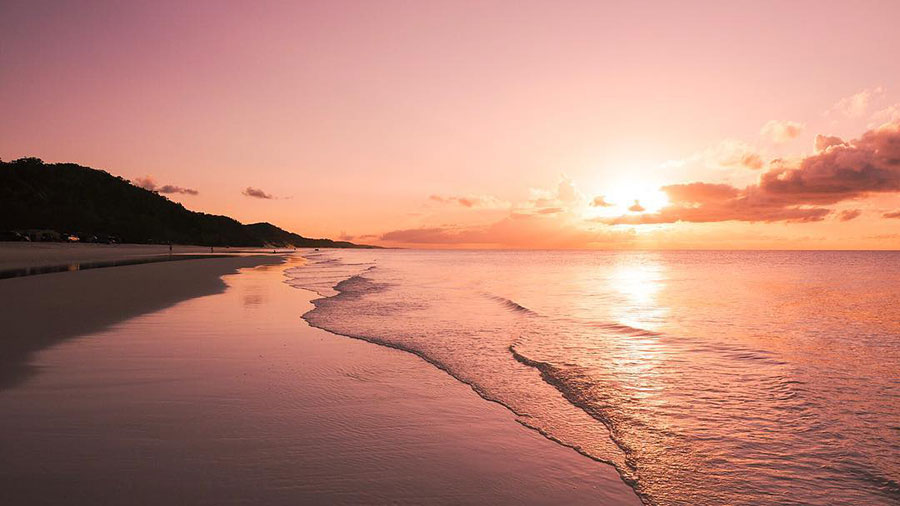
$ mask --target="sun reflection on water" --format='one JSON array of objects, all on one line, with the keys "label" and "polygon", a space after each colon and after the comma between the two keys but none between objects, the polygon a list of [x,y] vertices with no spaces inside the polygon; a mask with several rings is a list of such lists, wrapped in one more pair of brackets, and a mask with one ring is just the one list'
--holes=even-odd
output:
[{"label": "sun reflection on water", "polygon": [[626,256],[618,261],[609,276],[609,285],[624,298],[613,307],[613,315],[618,323],[631,327],[649,330],[656,330],[669,312],[668,308],[659,304],[658,295],[665,286],[667,279],[665,267],[656,254],[649,254],[638,257]]}]

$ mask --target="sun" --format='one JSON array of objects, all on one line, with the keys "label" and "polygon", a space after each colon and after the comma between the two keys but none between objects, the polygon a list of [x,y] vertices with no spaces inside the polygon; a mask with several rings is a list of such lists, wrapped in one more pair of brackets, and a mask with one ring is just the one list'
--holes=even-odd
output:
[{"label": "sun", "polygon": [[632,213],[656,213],[669,204],[668,196],[655,185],[637,182],[623,182],[612,186],[603,194],[604,200],[609,204],[608,208],[617,214]]}]

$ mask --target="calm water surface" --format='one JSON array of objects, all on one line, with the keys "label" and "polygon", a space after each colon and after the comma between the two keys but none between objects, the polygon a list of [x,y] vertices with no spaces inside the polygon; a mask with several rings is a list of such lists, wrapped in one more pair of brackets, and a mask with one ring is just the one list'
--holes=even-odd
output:
[{"label": "calm water surface", "polygon": [[290,285],[316,290],[322,297],[304,318],[317,327],[414,352],[517,414],[519,422],[596,459],[612,463],[645,501],[654,504],[893,504],[900,502],[900,252],[494,252],[324,251],[308,253],[309,264],[287,270]]}]

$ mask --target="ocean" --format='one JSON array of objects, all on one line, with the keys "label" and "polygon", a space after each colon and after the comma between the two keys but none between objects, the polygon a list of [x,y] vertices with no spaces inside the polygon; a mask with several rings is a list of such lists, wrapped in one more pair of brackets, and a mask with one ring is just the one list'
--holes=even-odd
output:
[{"label": "ocean", "polygon": [[414,353],[472,388],[485,399],[502,404],[515,414],[518,422],[593,459],[610,463],[647,504],[897,504],[900,500],[900,252],[756,252],[693,251],[667,252],[325,250],[305,252],[307,264],[286,270],[287,284],[316,292],[315,308],[302,316],[314,327]]}]

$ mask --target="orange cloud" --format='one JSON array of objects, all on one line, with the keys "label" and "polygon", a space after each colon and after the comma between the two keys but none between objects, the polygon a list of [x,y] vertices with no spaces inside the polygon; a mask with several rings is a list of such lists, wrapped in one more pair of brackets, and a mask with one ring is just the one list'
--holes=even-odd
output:
[{"label": "orange cloud", "polygon": [[706,155],[714,165],[718,165],[724,167],[745,167],[754,170],[760,170],[765,164],[761,155],[748,145],[741,142],[730,140],[725,140],[713,149]]},{"label": "orange cloud", "polygon": [[147,175],[148,176],[135,178],[132,182],[139,187],[162,194],[175,194],[196,195],[200,194],[197,190],[168,184],[159,186],[151,176]]},{"label": "orange cloud", "polygon": [[900,121],[900,103],[897,103],[884,108],[872,114],[871,118],[874,124],[877,125],[892,122]]},{"label": "orange cloud", "polygon": [[900,218],[900,210],[889,212],[882,214],[883,218],[893,219],[896,218]]},{"label": "orange cloud", "polygon": [[[434,216],[426,217],[426,224],[386,232],[379,237],[380,241],[394,245],[428,245],[446,247],[470,247],[474,248],[495,247],[520,248],[580,248],[596,243],[620,242],[629,235],[585,222],[579,213],[591,204],[577,189],[571,179],[562,175],[552,189],[531,189],[528,200],[513,204],[487,195],[450,196],[438,194],[430,195],[428,200],[442,204],[476,210],[489,210],[494,212],[472,213],[476,217],[485,220],[477,224],[434,224]],[[496,210],[502,210],[506,215],[501,218],[497,218]]]},{"label": "orange cloud", "polygon": [[838,216],[839,221],[849,221],[859,217],[863,212],[859,209],[853,209],[851,210],[843,210]]},{"label": "orange cloud", "polygon": [[884,94],[884,90],[881,86],[863,90],[853,95],[844,98],[835,103],[830,110],[826,112],[826,115],[837,114],[851,118],[855,118],[862,117],[866,112],[873,101]]},{"label": "orange cloud", "polygon": [[557,214],[533,214],[511,213],[510,215],[492,224],[476,227],[461,227],[445,226],[404,229],[387,232],[380,237],[381,241],[402,245],[426,245],[452,247],[554,248],[568,249],[599,245],[609,247],[629,245],[634,237],[633,231],[618,231],[605,228],[585,228],[580,224],[568,223]]},{"label": "orange cloud", "polygon": [[555,190],[539,189],[531,189],[531,197],[524,207],[540,209],[550,207],[555,207],[568,208],[584,200],[584,197],[571,179],[563,175],[556,186]]},{"label": "orange cloud", "polygon": [[251,187],[248,186],[242,193],[245,196],[253,198],[266,199],[273,199],[274,196],[263,191],[263,190]]},{"label": "orange cloud", "polygon": [[804,129],[804,125],[798,122],[778,120],[770,120],[760,129],[760,134],[768,138],[777,143],[783,143],[797,138]]},{"label": "orange cloud", "polygon": [[859,139],[845,143],[826,142],[823,150],[800,161],[797,166],[776,167],[762,175],[759,186],[766,193],[797,203],[816,204],[829,204],[874,193],[900,191],[900,123],[893,123],[868,131]]},{"label": "orange cloud", "polygon": [[[838,137],[816,136],[817,153],[792,164],[784,162],[774,163],[772,168],[760,176],[759,182],[742,189],[725,184],[695,183],[670,185],[662,188],[672,204],[655,213],[604,218],[598,221],[610,224],[646,224],[653,223],[730,221],[771,222],[778,221],[797,222],[820,221],[832,211],[821,206],[863,197],[873,193],[900,192],[900,123],[892,123],[866,132],[858,139],[846,143]],[[861,210],[849,210],[841,213],[838,218],[844,222],[859,217]]]},{"label": "orange cloud", "polygon": [[506,207],[510,204],[492,196],[485,195],[469,196],[444,196],[435,194],[430,196],[428,200],[446,204],[454,204],[469,208],[501,208]]},{"label": "orange cloud", "polygon": [[738,197],[740,191],[736,188],[726,184],[719,184],[699,183],[692,183],[666,186],[664,190],[667,194],[672,202],[693,202],[724,201]]},{"label": "orange cloud", "polygon": [[582,212],[594,203],[601,204],[606,203],[600,196],[592,202],[581,193],[570,178],[562,174],[556,184],[550,189],[531,189],[529,197],[522,202],[514,203],[503,201],[491,196],[448,196],[437,194],[429,196],[430,201],[469,209],[502,210],[507,214],[502,219],[486,217],[497,215],[484,213],[476,214],[483,219],[495,220],[474,225],[470,224],[434,225],[433,217],[425,218],[432,223],[386,232],[378,240],[395,245],[429,245],[453,247],[560,248],[581,248],[596,244],[607,246],[632,239],[631,232],[615,231],[585,221]]},{"label": "orange cloud", "polygon": [[597,196],[592,200],[590,205],[594,207],[610,207],[615,205],[605,200],[605,197],[601,196]]},{"label": "orange cloud", "polygon": [[672,204],[655,213],[626,215],[597,220],[609,224],[652,224],[682,222],[711,222],[728,221],[773,222],[777,221],[802,222],[822,220],[831,210],[820,208],[804,208],[789,206],[782,201],[774,200],[768,197],[754,185],[741,190],[730,186],[698,182],[694,183],[666,186],[661,189],[668,195]]},{"label": "orange cloud", "polygon": [[824,151],[829,147],[841,145],[845,144],[845,141],[839,137],[835,136],[828,136],[820,134],[816,136],[815,141],[815,148],[816,152],[820,152]]}]

